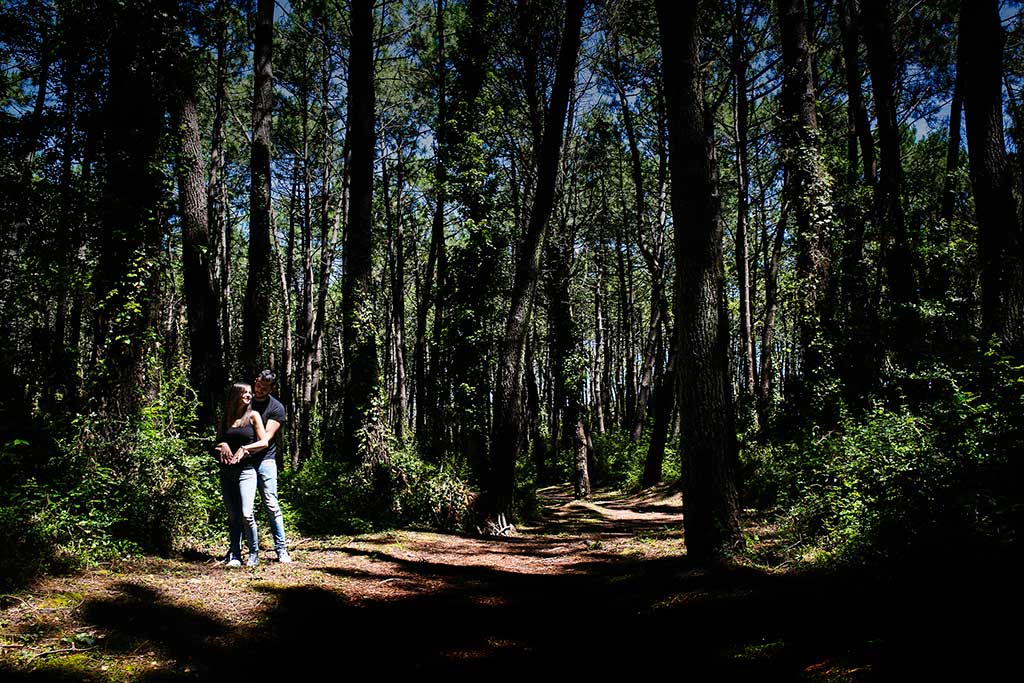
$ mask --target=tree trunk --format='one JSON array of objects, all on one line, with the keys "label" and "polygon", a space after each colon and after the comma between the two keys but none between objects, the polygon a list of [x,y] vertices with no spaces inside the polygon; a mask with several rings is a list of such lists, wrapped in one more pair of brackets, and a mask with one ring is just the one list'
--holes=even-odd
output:
[{"label": "tree trunk", "polygon": [[828,175],[819,151],[814,82],[804,0],[778,0],[784,73],[782,94],[784,158],[787,174],[786,198],[793,208],[796,221],[799,335],[803,371],[798,403],[805,416],[828,422],[835,417],[827,412],[835,403],[830,394],[832,380],[828,359],[831,355],[831,342],[828,297],[831,260],[830,232],[832,219]]},{"label": "tree trunk", "polygon": [[635,411],[637,391],[636,372],[634,358],[633,301],[632,278],[627,276],[631,266],[627,261],[625,254],[626,247],[622,242],[621,235],[616,235],[616,246],[617,270],[619,285],[619,347],[618,357],[624,365],[624,379],[622,407],[620,413],[622,429],[630,427]]},{"label": "tree trunk", "polygon": [[[437,43],[436,73],[437,87],[437,116],[435,124],[434,205],[427,265],[417,315],[417,329],[414,350],[414,379],[416,386],[416,435],[429,461],[437,462],[441,458],[443,447],[440,384],[443,367],[438,357],[442,348],[441,338],[444,316],[443,286],[445,282],[447,267],[444,227],[448,150],[448,118],[446,89],[447,73],[445,26],[446,0],[435,0],[435,31]],[[427,319],[431,308],[434,308],[432,343],[428,343]]]},{"label": "tree trunk", "polygon": [[848,405],[863,407],[875,383],[878,365],[877,351],[878,339],[876,317],[869,302],[868,273],[864,257],[866,216],[858,212],[856,199],[858,150],[859,141],[860,159],[864,181],[874,192],[877,182],[877,172],[873,137],[862,93],[856,14],[856,0],[841,0],[839,6],[844,68],[848,101],[847,117],[849,126],[847,196],[843,213],[845,241],[843,255],[841,297],[846,316],[846,333],[845,350],[839,363]]},{"label": "tree trunk", "polygon": [[254,83],[250,169],[250,208],[247,282],[244,303],[241,363],[247,379],[254,377],[269,360],[266,343],[269,332],[270,294],[273,289],[271,262],[271,132],[273,101],[272,49],[274,0],[258,0],[255,24]]},{"label": "tree trunk", "polygon": [[606,430],[605,419],[606,402],[605,397],[606,387],[604,382],[605,376],[605,336],[603,308],[604,304],[605,270],[603,260],[603,249],[597,254],[596,278],[594,294],[595,338],[591,372],[593,407],[597,423],[598,434],[604,434]]},{"label": "tree trunk", "polygon": [[740,377],[738,402],[743,422],[749,421],[748,413],[755,393],[755,358],[753,348],[750,275],[747,231],[749,204],[749,177],[747,155],[749,106],[748,99],[747,69],[749,60],[745,43],[743,12],[743,2],[737,0],[733,34],[733,57],[736,105],[735,123],[736,153],[735,157],[737,184],[737,215],[736,230],[734,235],[739,307]]},{"label": "tree trunk", "polygon": [[944,179],[941,211],[939,217],[948,224],[953,220],[956,196],[955,179],[960,167],[962,114],[963,106],[963,80],[959,67],[956,74],[950,110],[946,163],[946,171]]},{"label": "tree trunk", "polygon": [[675,235],[677,319],[676,357],[680,363],[679,401],[682,411],[682,445],[684,452],[683,496],[687,553],[698,562],[713,562],[743,546],[734,469],[737,449],[728,362],[728,326],[725,312],[721,222],[712,166],[710,132],[703,108],[704,100],[698,52],[698,3],[676,7],[667,0],[656,2],[662,57],[662,68],[669,136],[669,155]]},{"label": "tree trunk", "polygon": [[500,348],[493,426],[493,465],[489,488],[491,512],[495,517],[511,512],[515,480],[515,469],[521,438],[523,412],[520,405],[523,379],[523,358],[532,298],[539,272],[541,250],[548,220],[553,206],[568,102],[575,80],[577,58],[579,49],[584,0],[568,0],[565,20],[549,107],[545,113],[543,137],[539,153],[537,183],[526,232],[519,250],[517,267],[510,295],[511,303]]},{"label": "tree trunk", "polygon": [[1021,229],[1016,202],[1013,195],[1012,175],[1004,144],[1002,93],[1002,66],[1004,38],[999,12],[999,3],[994,0],[964,1],[961,5],[958,70],[962,72],[969,162],[978,224],[978,248],[981,271],[982,321],[984,334],[995,335],[1018,360],[1024,353],[1024,280]]},{"label": "tree trunk", "polygon": [[95,359],[91,381],[91,396],[100,418],[94,422],[103,438],[101,459],[112,465],[110,459],[123,456],[117,439],[138,415],[152,378],[146,372],[147,339],[153,333],[158,266],[166,219],[161,214],[164,180],[160,141],[164,131],[164,106],[155,87],[167,63],[159,54],[165,27],[158,25],[168,7],[163,2],[131,4],[116,13],[116,28],[110,49],[109,90],[104,118],[107,127],[104,139],[107,173],[103,196],[102,249],[92,283],[98,299],[94,320]]},{"label": "tree trunk", "polygon": [[212,278],[215,285],[219,285],[221,293],[218,320],[220,335],[221,363],[224,377],[233,377],[235,360],[232,350],[232,333],[230,309],[231,296],[230,277],[230,231],[228,227],[225,137],[224,130],[225,122],[227,67],[227,20],[225,16],[225,0],[218,0],[215,17],[217,25],[214,106],[211,141],[209,182],[207,187],[208,225],[213,243]]},{"label": "tree trunk", "polygon": [[346,365],[348,369],[348,386],[345,399],[345,453],[348,458],[367,464],[380,465],[386,462],[388,454],[383,432],[380,398],[380,370],[374,326],[372,264],[373,243],[372,204],[375,140],[375,108],[373,30],[373,0],[352,0],[348,88],[348,124],[351,143],[349,215],[345,245],[345,274],[343,282],[343,321]]},{"label": "tree trunk", "polygon": [[881,167],[876,189],[882,239],[882,256],[889,293],[890,326],[888,344],[905,367],[913,366],[919,356],[921,332],[917,308],[919,298],[914,268],[915,258],[906,227],[901,198],[902,166],[895,94],[896,62],[889,0],[862,0],[865,38],[877,121]]},{"label": "tree trunk", "polygon": [[191,58],[185,53],[189,48],[186,37],[181,36],[182,43],[175,52],[177,83],[176,99],[173,114],[173,122],[176,130],[178,195],[181,219],[184,294],[186,305],[190,354],[190,380],[199,398],[199,420],[202,425],[213,425],[219,407],[221,394],[226,383],[222,361],[218,323],[219,298],[212,283],[209,256],[212,252],[205,189],[205,168],[196,101],[196,83]]},{"label": "tree trunk", "polygon": [[[642,487],[647,488],[661,482],[665,451],[671,419],[675,410],[676,384],[676,363],[674,355],[670,353],[667,365],[659,376],[653,404],[654,422],[642,477]],[[672,339],[677,339],[677,334],[673,332]]]}]

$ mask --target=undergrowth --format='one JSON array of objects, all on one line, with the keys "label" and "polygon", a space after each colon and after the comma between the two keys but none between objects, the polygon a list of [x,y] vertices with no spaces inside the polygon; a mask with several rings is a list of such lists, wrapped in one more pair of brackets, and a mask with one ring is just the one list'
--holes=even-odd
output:
[{"label": "undergrowth", "polygon": [[1016,482],[1024,413],[1024,369],[994,354],[987,355],[981,372],[956,372],[940,366],[907,378],[918,393],[894,408],[879,403],[861,417],[848,417],[833,430],[781,443],[749,443],[740,454],[747,506],[777,511],[775,520],[790,561],[832,564],[865,564],[894,566],[927,555],[1003,555],[1016,545],[1022,505]]}]

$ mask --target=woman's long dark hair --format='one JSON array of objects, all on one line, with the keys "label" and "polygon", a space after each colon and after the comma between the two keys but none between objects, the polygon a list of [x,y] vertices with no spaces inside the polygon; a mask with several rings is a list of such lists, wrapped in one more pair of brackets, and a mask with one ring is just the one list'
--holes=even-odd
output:
[{"label": "woman's long dark hair", "polygon": [[218,438],[228,428],[236,425],[241,426],[248,424],[251,419],[252,406],[251,401],[242,409],[240,401],[242,394],[246,391],[252,392],[251,386],[247,383],[234,383],[229,390],[222,415],[223,417],[219,427]]}]

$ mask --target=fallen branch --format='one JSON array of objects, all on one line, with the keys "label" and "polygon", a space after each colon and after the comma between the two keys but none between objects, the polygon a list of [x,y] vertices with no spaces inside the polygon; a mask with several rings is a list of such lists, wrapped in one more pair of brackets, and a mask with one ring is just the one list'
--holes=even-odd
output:
[{"label": "fallen branch", "polygon": [[12,598],[20,601],[27,608],[31,609],[35,609],[33,605],[24,599],[19,596],[11,594],[4,594],[0,596],[0,598]]},{"label": "fallen branch", "polygon": [[77,652],[83,652],[95,649],[95,646],[92,647],[82,648],[71,647],[47,651],[35,654],[27,660],[29,663],[38,658],[50,655]]}]

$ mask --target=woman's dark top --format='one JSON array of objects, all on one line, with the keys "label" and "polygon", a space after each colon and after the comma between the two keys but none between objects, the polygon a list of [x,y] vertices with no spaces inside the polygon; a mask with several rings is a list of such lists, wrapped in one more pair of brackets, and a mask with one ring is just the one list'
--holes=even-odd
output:
[{"label": "woman's dark top", "polygon": [[240,448],[245,445],[256,441],[256,435],[254,426],[249,423],[239,427],[228,427],[224,429],[221,436],[221,440],[227,443],[233,454]]}]

